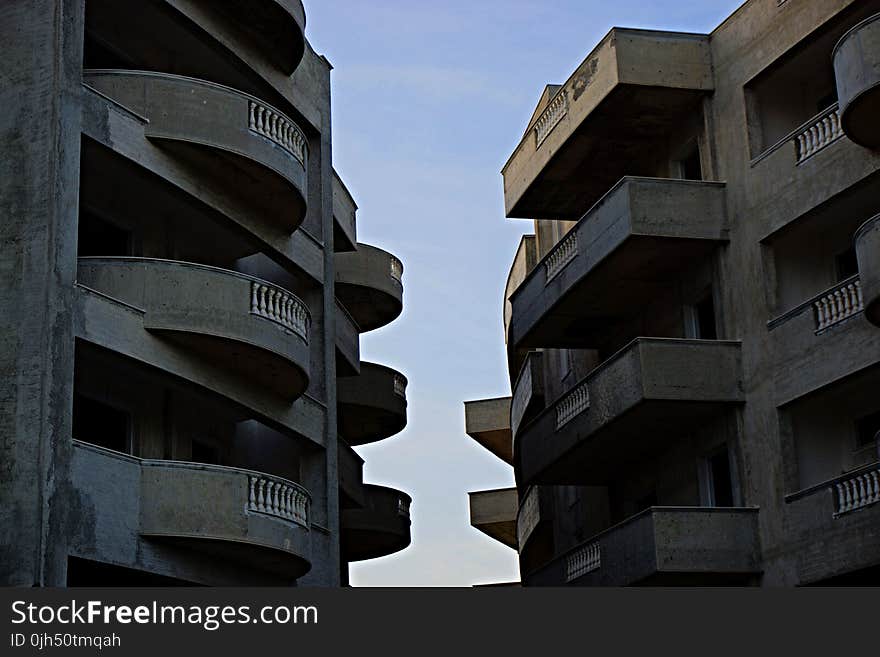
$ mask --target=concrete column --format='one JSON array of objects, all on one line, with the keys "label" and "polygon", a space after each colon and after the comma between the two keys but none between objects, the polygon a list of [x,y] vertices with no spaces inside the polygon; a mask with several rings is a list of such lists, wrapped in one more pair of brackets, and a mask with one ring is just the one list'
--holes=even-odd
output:
[{"label": "concrete column", "polygon": [[4,46],[0,66],[0,194],[0,379],[0,585],[63,585],[66,580],[66,510],[72,506],[68,469],[70,452],[74,349],[72,306],[76,268],[76,235],[79,179],[80,119],[80,78],[83,36],[83,0],[7,0],[0,4],[0,41]]}]

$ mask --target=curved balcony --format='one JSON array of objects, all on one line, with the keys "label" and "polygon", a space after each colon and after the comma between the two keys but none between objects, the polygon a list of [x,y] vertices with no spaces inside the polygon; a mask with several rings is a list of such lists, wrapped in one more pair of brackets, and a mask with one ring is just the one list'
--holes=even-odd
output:
[{"label": "curved balcony", "polygon": [[218,84],[176,75],[139,71],[111,70],[85,70],[82,77],[85,83],[145,119],[144,135],[162,146],[178,158],[196,167],[199,175],[209,179],[213,177],[218,185],[229,186],[250,199],[286,231],[293,232],[304,220],[306,208],[307,139],[295,123],[281,112],[255,97]]},{"label": "curved balcony", "polygon": [[236,272],[190,263],[143,258],[126,258],[85,257],[78,260],[77,283],[127,304],[143,313],[143,329],[167,336],[215,363],[219,363],[287,398],[297,398],[307,387],[309,379],[309,312],[304,303],[288,291],[260,279]]},{"label": "curved balcony", "polygon": [[758,527],[758,508],[672,507],[652,507],[604,531],[559,557],[546,566],[526,576],[523,583],[530,586],[554,586],[705,585],[745,585],[754,582],[762,571]]},{"label": "curved balcony", "polygon": [[356,446],[382,440],[398,433],[405,428],[407,421],[407,404],[406,393],[407,379],[397,371],[385,366],[367,362],[360,362],[360,375],[342,378],[337,381],[337,399],[338,431],[348,444]]},{"label": "curved balcony", "polygon": [[875,325],[880,326],[880,215],[877,215],[862,225],[855,235],[855,246],[857,253],[861,284],[861,291],[867,319]]},{"label": "curved balcony", "polygon": [[266,474],[230,467],[173,461],[140,459],[74,440],[72,479],[81,509],[99,519],[89,549],[100,553],[115,552],[126,555],[113,560],[137,562],[153,550],[153,542],[197,551],[251,568],[289,577],[298,577],[310,570],[310,495],[304,488],[293,482]]},{"label": "curved balcony", "polygon": [[530,422],[519,428],[514,438],[515,462],[519,468],[517,483],[605,485],[629,462],[642,459],[669,448],[669,443],[709,416],[721,414],[732,405],[743,401],[739,342],[653,338],[637,338],[603,363]]},{"label": "curved balcony", "polygon": [[411,542],[410,498],[407,494],[391,488],[374,485],[364,485],[365,507],[358,509],[349,509],[341,511],[341,535],[340,539],[342,556],[345,561],[358,561],[386,556],[405,549]]},{"label": "curved balcony", "polygon": [[386,325],[398,317],[402,310],[403,287],[402,282],[403,266],[399,259],[387,252],[374,246],[358,243],[356,252],[336,253],[335,257],[336,271],[335,280],[337,297],[351,314],[363,332],[368,332]]},{"label": "curved balcony", "polygon": [[638,314],[644,305],[668,287],[684,269],[705,258],[726,239],[724,184],[665,179],[627,178],[623,179],[592,208],[541,261],[511,296],[512,312],[509,328],[509,346],[582,348],[594,346],[614,330],[615,325]]},{"label": "curved balcony", "polygon": [[880,115],[880,14],[875,14],[854,27],[842,37],[834,48],[833,59],[843,132],[854,142],[873,149],[880,148],[880,127],[876,118]]},{"label": "curved balcony", "polygon": [[702,99],[714,89],[709,36],[692,34],[613,28],[562,86],[548,86],[521,141],[503,169],[506,216],[534,219],[577,219],[625,174],[649,175],[655,172],[657,151],[667,148],[668,136],[699,113]]}]

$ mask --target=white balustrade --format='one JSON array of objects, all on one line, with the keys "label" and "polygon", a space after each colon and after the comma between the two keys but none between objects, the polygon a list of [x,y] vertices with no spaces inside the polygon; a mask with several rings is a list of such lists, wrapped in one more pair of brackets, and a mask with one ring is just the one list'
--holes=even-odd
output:
[{"label": "white balustrade", "polygon": [[301,130],[285,117],[274,110],[255,101],[249,100],[249,128],[254,132],[270,140],[294,156],[300,163],[305,164],[306,148],[306,140]]},{"label": "white balustrade", "polygon": [[578,250],[577,233],[572,229],[547,256],[544,261],[545,273],[545,284],[549,283],[558,274],[577,256]]},{"label": "white balustrade", "polygon": [[402,397],[406,397],[406,392],[407,382],[405,378],[399,374],[395,374],[393,378],[393,392],[397,395]]},{"label": "white balustrade", "polygon": [[816,332],[819,332],[858,314],[864,310],[864,302],[861,287],[860,280],[856,278],[845,281],[836,288],[821,296],[813,303],[815,312]]},{"label": "white balustrade", "polygon": [[556,404],[556,429],[559,429],[575,417],[588,409],[590,405],[589,390],[587,383],[583,382],[564,397]]},{"label": "white balustrade", "polygon": [[565,566],[565,581],[569,582],[582,576],[590,572],[597,570],[601,567],[601,548],[599,543],[593,543],[581,547],[567,556]]},{"label": "white balustrade", "polygon": [[251,474],[249,478],[249,493],[248,510],[260,513],[291,521],[309,527],[310,498],[306,491],[297,485],[282,479],[263,475]]},{"label": "white balustrade", "polygon": [[399,283],[402,284],[403,267],[402,262],[397,258],[391,255],[390,262],[390,277]]},{"label": "white balustrade", "polygon": [[794,137],[797,162],[799,164],[835,141],[843,135],[838,107],[835,105],[820,114]]},{"label": "white balustrade", "polygon": [[534,127],[536,148],[538,148],[560,121],[567,114],[568,108],[568,102],[567,91],[564,89],[557,93],[536,121]]},{"label": "white balustrade", "polygon": [[280,288],[259,282],[253,281],[252,287],[251,312],[259,316],[277,323],[300,335],[303,339],[308,340],[309,314],[303,303],[296,297]]},{"label": "white balustrade", "polygon": [[832,487],[836,494],[836,509],[835,516],[843,514],[863,508],[876,503],[880,502],[880,465],[873,469],[837,481]]}]

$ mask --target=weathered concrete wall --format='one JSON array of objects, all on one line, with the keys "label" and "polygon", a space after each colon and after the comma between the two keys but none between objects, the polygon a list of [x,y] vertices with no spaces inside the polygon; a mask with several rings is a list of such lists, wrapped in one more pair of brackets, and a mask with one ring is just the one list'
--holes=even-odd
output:
[{"label": "weathered concrete wall", "polygon": [[75,266],[80,110],[79,78],[82,47],[82,2],[37,1],[33,2],[7,2],[0,5],[0,35],[5,46],[0,71],[0,98],[5,109],[0,120],[0,203],[0,243],[4,244],[0,258],[0,312],[4,319],[0,334],[0,373],[3,381],[0,393],[0,560],[0,585],[62,585],[65,581],[68,521],[67,512],[70,417],[73,377],[72,295]]}]

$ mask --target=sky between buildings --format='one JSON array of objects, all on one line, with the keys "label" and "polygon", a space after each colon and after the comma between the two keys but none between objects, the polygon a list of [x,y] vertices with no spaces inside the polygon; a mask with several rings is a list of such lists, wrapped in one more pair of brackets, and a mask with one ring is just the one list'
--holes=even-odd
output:
[{"label": "sky between buildings", "polygon": [[509,395],[502,320],[503,286],[521,234],[532,232],[531,222],[504,219],[501,168],[519,141],[545,84],[563,82],[613,25],[708,33],[736,9],[738,0],[305,0],[309,43],[335,66],[332,77],[334,165],[358,202],[358,240],[394,252],[404,263],[404,312],[395,323],[361,337],[361,359],[391,365],[408,376],[409,423],[404,432],[390,439],[356,449],[365,460],[364,481],[400,488],[412,495],[412,545],[400,554],[352,565],[351,584],[358,586],[458,586],[519,580],[516,554],[470,526],[467,491],[513,486],[513,470],[465,435],[463,401]]}]

